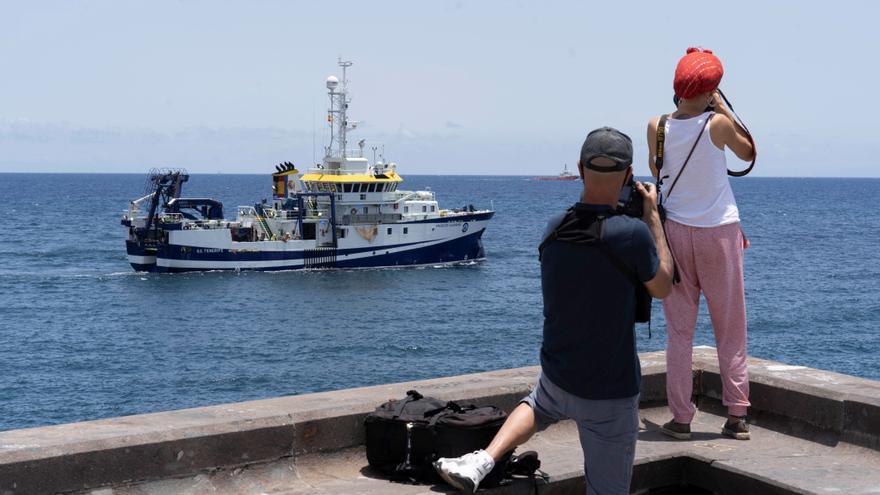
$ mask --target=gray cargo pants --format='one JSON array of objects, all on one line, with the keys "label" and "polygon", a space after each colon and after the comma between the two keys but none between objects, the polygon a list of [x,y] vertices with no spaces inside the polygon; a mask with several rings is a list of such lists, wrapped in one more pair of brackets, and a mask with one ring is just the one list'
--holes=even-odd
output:
[{"label": "gray cargo pants", "polygon": [[521,401],[529,405],[534,411],[538,432],[563,419],[571,419],[576,422],[584,455],[584,467],[586,483],[586,494],[591,495],[625,495],[629,493],[639,421],[638,416],[638,395],[622,399],[590,400],[579,397],[562,390],[542,374],[534,390]]}]

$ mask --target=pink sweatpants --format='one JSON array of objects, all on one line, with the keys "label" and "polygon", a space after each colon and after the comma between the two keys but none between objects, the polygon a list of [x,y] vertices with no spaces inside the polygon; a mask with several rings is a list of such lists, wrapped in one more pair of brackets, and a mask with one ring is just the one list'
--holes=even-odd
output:
[{"label": "pink sweatpants", "polygon": [[692,388],[692,345],[698,311],[700,292],[704,293],[713,326],[723,390],[722,401],[731,415],[744,416],[750,404],[746,346],[746,318],[743,271],[743,238],[739,223],[707,228],[689,227],[667,219],[665,226],[671,250],[676,262],[681,280],[662,302],[667,325],[667,398],[674,420],[679,423],[690,423],[695,413],[695,405],[691,402]]}]

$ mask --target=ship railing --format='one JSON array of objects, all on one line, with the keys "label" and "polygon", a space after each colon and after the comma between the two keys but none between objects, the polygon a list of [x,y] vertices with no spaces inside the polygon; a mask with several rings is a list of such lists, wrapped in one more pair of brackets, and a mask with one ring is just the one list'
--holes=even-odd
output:
[{"label": "ship railing", "polygon": [[241,216],[246,216],[253,217],[257,216],[255,208],[252,206],[239,206],[238,209],[238,215]]},{"label": "ship railing", "polygon": [[237,227],[242,227],[246,226],[241,221],[221,220],[196,220],[183,223],[183,230],[206,230],[227,229]]},{"label": "ship railing", "polygon": [[167,223],[180,223],[184,220],[182,214],[178,213],[163,213],[159,218],[160,222]]},{"label": "ship railing", "polygon": [[407,191],[405,192],[398,192],[397,195],[398,196],[393,199],[393,202],[397,203],[412,199],[416,197],[416,193],[411,191]]},{"label": "ship railing", "polygon": [[276,219],[287,220],[294,220],[299,218],[299,212],[296,210],[277,210],[276,215]]},{"label": "ship railing", "polygon": [[342,216],[342,221],[339,223],[343,225],[362,224],[373,224],[392,223],[399,222],[402,218],[402,214],[356,214],[352,215],[348,214]]}]

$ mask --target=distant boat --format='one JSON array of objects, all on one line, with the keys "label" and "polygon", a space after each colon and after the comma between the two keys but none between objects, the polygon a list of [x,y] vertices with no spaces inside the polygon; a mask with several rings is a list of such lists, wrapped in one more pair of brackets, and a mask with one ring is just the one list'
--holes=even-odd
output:
[{"label": "distant boat", "polygon": [[566,164],[563,171],[557,176],[545,176],[535,177],[531,180],[554,181],[571,181],[579,179],[579,175],[574,174],[569,171]]}]

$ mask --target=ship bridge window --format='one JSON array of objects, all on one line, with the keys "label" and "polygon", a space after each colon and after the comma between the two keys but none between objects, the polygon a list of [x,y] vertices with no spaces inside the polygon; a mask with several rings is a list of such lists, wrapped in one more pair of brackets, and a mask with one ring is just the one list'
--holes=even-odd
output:
[{"label": "ship bridge window", "polygon": [[328,186],[330,192],[337,192],[337,185],[334,183],[329,183]]},{"label": "ship bridge window", "polygon": [[426,205],[422,205],[422,212],[427,212],[427,207]]},{"label": "ship bridge window", "polygon": [[346,183],[344,184],[343,185],[343,192],[348,193],[352,192],[352,184],[350,183]]},{"label": "ship bridge window", "polygon": [[434,212],[436,207],[434,206],[436,205],[432,205],[431,208],[431,212]]},{"label": "ship bridge window", "polygon": [[404,213],[409,213],[409,206],[404,206]]},{"label": "ship bridge window", "polygon": [[368,192],[372,193],[375,192],[376,192],[376,184],[374,183],[370,183],[369,186]]}]

